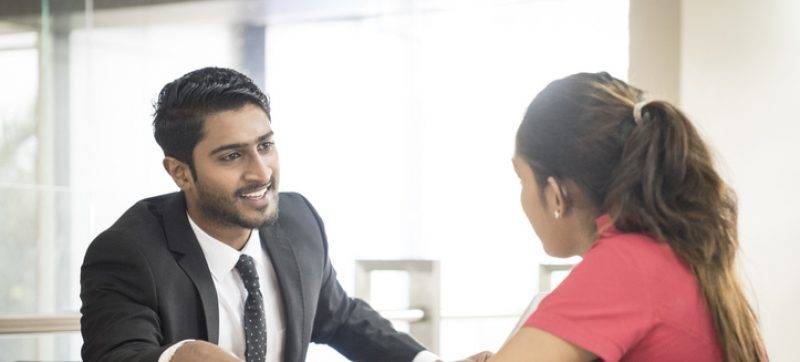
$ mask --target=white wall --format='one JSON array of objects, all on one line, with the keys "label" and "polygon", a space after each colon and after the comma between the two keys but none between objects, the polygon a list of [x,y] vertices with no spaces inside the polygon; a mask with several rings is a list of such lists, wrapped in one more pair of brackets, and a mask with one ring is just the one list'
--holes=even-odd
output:
[{"label": "white wall", "polygon": [[628,79],[631,84],[647,91],[649,98],[662,99],[677,103],[679,100],[680,60],[680,1],[648,0],[630,0],[629,13],[629,60]]},{"label": "white wall", "polygon": [[683,107],[701,128],[720,156],[726,176],[736,189],[740,199],[740,226],[744,272],[752,285],[754,300],[761,317],[763,330],[772,361],[800,361],[800,312],[800,263],[796,260],[800,251],[800,192],[797,187],[800,174],[800,121],[797,108],[800,91],[800,1],[706,0],[682,2],[680,99]]}]

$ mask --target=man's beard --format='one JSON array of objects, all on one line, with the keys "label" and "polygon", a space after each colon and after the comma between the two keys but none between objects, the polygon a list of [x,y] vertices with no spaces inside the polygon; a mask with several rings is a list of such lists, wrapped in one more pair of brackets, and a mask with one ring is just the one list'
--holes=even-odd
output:
[{"label": "man's beard", "polygon": [[[222,193],[215,192],[198,181],[196,184],[198,195],[198,205],[207,218],[221,223],[238,226],[249,229],[261,228],[272,225],[276,221],[278,214],[277,208],[271,215],[263,215],[257,219],[249,218],[244,217],[236,208],[238,196],[227,196]],[[264,208],[255,209],[262,213],[272,205],[267,204]],[[278,195],[276,194],[273,202],[278,203]]]}]

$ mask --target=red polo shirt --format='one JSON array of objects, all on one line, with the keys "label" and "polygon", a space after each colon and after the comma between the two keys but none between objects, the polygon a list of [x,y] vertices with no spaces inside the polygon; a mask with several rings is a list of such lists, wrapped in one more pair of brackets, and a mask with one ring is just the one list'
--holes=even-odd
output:
[{"label": "red polo shirt", "polygon": [[670,247],[643,234],[621,233],[614,228],[609,216],[605,215],[597,219],[598,238],[571,273],[551,294],[546,297],[525,324],[548,332],[592,352],[604,361],[723,361],[723,353],[717,341],[712,320],[697,281],[690,269],[680,261]]}]

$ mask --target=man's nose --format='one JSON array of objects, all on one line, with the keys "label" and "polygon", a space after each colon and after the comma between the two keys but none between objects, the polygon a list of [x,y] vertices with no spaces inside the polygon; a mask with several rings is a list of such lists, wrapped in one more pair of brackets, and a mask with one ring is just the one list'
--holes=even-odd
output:
[{"label": "man's nose", "polygon": [[264,158],[260,157],[252,157],[247,172],[245,176],[248,181],[258,182],[263,183],[268,183],[272,176],[273,172],[272,168],[268,164]]}]

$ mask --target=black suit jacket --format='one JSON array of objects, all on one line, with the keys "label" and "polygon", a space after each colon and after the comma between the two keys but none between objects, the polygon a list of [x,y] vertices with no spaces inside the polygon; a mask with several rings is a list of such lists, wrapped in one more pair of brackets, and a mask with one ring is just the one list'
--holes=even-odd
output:
[{"label": "black suit jacket", "polygon": [[[86,361],[156,361],[162,352],[172,344],[185,339],[199,339],[217,343],[219,326],[217,294],[204,256],[188,221],[183,193],[173,193],[143,200],[135,204],[112,226],[97,237],[88,248],[81,271],[81,328],[84,341],[82,356]],[[328,344],[350,359],[362,361],[410,361],[424,348],[409,336],[398,332],[363,301],[349,298],[339,284],[329,258],[325,231],[320,217],[305,198],[295,193],[281,193],[279,200],[279,216],[274,224],[259,230],[262,243],[274,266],[284,303],[286,329],[285,334],[284,357],[285,361],[304,361],[309,342]]]}]

